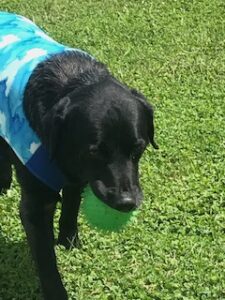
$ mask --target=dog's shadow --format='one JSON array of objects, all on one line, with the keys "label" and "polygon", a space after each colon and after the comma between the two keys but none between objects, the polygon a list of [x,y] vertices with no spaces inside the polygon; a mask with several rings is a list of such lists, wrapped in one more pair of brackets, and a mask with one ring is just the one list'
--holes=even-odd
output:
[{"label": "dog's shadow", "polygon": [[40,289],[37,277],[36,277],[34,265],[31,258],[26,240],[18,242],[13,242],[9,239],[5,237],[1,234],[1,227],[0,230],[0,300],[41,300]]}]

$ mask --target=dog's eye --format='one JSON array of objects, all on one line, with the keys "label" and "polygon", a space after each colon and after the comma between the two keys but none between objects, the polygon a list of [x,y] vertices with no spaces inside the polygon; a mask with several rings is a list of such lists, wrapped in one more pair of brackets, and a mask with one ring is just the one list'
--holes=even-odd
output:
[{"label": "dog's eye", "polygon": [[90,156],[94,157],[98,155],[98,147],[95,145],[90,145],[89,148],[89,152]]},{"label": "dog's eye", "polygon": [[142,152],[135,152],[131,154],[131,157],[132,161],[138,161],[140,159]]},{"label": "dog's eye", "polygon": [[96,160],[103,161],[108,161],[110,156],[110,150],[104,145],[97,146],[95,145],[90,145],[89,148],[89,154],[91,158]]}]

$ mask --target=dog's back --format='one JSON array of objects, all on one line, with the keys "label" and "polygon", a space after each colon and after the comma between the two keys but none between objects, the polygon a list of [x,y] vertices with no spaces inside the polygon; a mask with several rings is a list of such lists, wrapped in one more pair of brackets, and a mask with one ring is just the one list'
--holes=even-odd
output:
[{"label": "dog's back", "polygon": [[66,47],[57,43],[51,39],[33,23],[24,17],[8,13],[0,12],[0,70],[0,135],[8,142],[22,162],[27,162],[38,147],[40,143],[38,138],[29,127],[23,112],[23,97],[25,88],[30,76],[37,65],[52,54],[59,53],[66,50]]},{"label": "dog's back", "polygon": [[[36,176],[40,178],[52,188],[58,191],[62,186],[62,181],[59,171],[58,180],[52,182],[52,178],[56,178],[57,176],[51,176],[57,174],[56,168],[51,166],[48,155],[43,147],[39,137],[32,127],[24,112],[24,93],[30,78],[36,68],[40,63],[44,63],[49,60],[52,56],[62,54],[69,52],[74,52],[81,56],[89,57],[88,54],[78,49],[73,49],[63,45],[55,41],[47,35],[36,25],[31,21],[21,16],[14,14],[4,12],[0,12],[0,105],[0,135],[9,145],[23,164]],[[46,167],[43,172],[36,167],[37,162],[45,162]]]}]

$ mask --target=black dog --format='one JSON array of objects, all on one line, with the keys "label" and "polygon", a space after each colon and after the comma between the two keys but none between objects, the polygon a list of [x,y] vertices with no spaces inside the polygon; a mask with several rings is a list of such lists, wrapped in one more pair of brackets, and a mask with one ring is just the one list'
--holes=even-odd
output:
[{"label": "black dog", "polygon": [[[83,187],[88,183],[92,188],[95,194],[110,206],[121,211],[129,211],[138,207],[141,201],[142,195],[139,184],[138,173],[138,162],[146,147],[150,143],[157,149],[154,139],[153,112],[152,108],[147,102],[143,95],[121,83],[111,75],[103,64],[84,56],[80,56],[75,52],[71,52],[54,55],[38,65],[32,74],[26,87],[24,98],[24,110],[29,123],[49,152],[67,179],[67,183],[62,192],[62,209],[60,221],[60,230],[58,242],[68,248],[71,240],[75,240],[75,244],[79,244],[77,224],[77,218]],[[56,202],[60,199],[60,195],[45,185],[30,173],[10,149],[4,140],[0,137],[0,191],[10,188],[12,172],[10,167],[14,163],[22,195],[20,210],[21,217],[38,271],[45,300],[61,300],[68,299],[57,268],[54,250],[53,219]]]}]

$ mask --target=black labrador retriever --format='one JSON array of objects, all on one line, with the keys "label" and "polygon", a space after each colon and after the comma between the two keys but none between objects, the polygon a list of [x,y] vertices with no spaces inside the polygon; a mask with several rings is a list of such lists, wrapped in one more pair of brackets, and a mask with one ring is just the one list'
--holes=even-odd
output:
[{"label": "black labrador retriever", "polygon": [[[138,175],[138,162],[149,142],[157,149],[154,139],[153,109],[147,102],[143,95],[121,83],[109,73],[105,65],[101,63],[84,56],[78,56],[76,52],[71,52],[54,55],[38,65],[32,74],[25,89],[24,100],[24,111],[31,126],[48,150],[50,155],[67,179],[67,183],[62,192],[62,207],[58,243],[69,249],[71,240],[75,241],[75,245],[79,245],[77,220],[82,190],[87,183],[91,186],[95,194],[110,206],[120,211],[128,212],[138,207],[142,198]],[[12,176],[11,164],[15,166],[17,177],[20,184],[22,197],[20,208],[20,215],[37,268],[45,300],[64,300],[68,298],[57,268],[54,249],[53,218],[56,204],[61,198],[59,193],[55,192],[34,176],[30,172],[18,159],[4,140],[0,137],[0,191],[2,192],[10,187]]]}]

